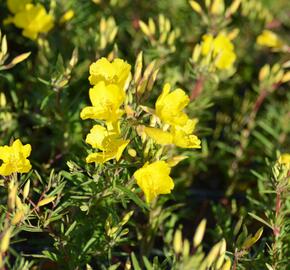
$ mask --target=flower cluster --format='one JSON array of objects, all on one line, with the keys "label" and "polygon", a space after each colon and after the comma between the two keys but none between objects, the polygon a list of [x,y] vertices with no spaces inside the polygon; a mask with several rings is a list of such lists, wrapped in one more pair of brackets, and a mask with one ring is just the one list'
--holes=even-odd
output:
[{"label": "flower cluster", "polygon": [[[92,87],[89,91],[89,95],[92,105],[82,109],[80,116],[83,119],[92,119],[97,120],[102,123],[93,126],[86,138],[86,143],[90,145],[97,151],[88,155],[86,159],[86,163],[103,163],[114,159],[119,161],[125,148],[131,141],[122,137],[121,126],[121,119],[124,115],[123,105],[129,93],[131,88],[126,92],[131,79],[130,65],[121,59],[117,58],[110,62],[107,58],[101,58],[90,66],[90,73],[89,80]],[[137,125],[137,132],[141,136],[145,135],[160,144],[174,144],[180,147],[187,148],[200,148],[201,141],[193,133],[197,120],[191,119],[183,110],[189,104],[190,99],[182,89],[177,89],[170,92],[170,84],[165,84],[164,88],[155,105],[154,117],[159,119],[160,128]],[[138,185],[143,191],[145,195],[148,204],[160,194],[169,194],[175,185],[169,174],[174,162],[157,160],[151,163],[147,162],[133,174]]]},{"label": "flower cluster", "polygon": [[206,34],[203,36],[201,44],[197,44],[194,49],[193,54],[193,60],[196,62],[202,55],[202,58],[207,64],[212,63],[214,68],[221,70],[228,70],[232,68],[234,63],[236,59],[236,55],[234,49],[234,45],[232,42],[232,37],[221,32],[215,37],[211,34]]},{"label": "flower cluster", "polygon": [[1,146],[0,149],[0,158],[3,162],[1,166],[0,167],[0,175],[7,176],[11,175],[13,173],[26,173],[30,171],[31,170],[31,166],[30,161],[26,158],[30,156],[31,150],[31,145],[29,144],[23,145],[19,139],[18,139],[13,142],[12,146]]},{"label": "flower cluster", "polygon": [[35,4],[37,5],[31,4],[32,0],[7,0],[7,4],[8,8],[13,15],[13,16],[7,18],[5,23],[12,23],[18,28],[22,29],[22,35],[33,40],[34,40],[38,37],[39,33],[46,33],[52,29],[54,24],[52,15],[48,14],[44,6],[40,4]]},{"label": "flower cluster", "polygon": [[151,138],[157,143],[165,145],[170,144],[174,144],[180,147],[185,148],[200,148],[201,143],[197,136],[193,134],[197,121],[197,119],[190,119],[183,109],[189,104],[190,100],[189,98],[183,90],[178,88],[171,92],[170,91],[170,86],[168,83],[164,85],[163,90],[161,94],[158,98],[155,105],[155,113],[158,118],[165,124],[163,129],[152,127],[144,127],[143,131]]},{"label": "flower cluster", "polygon": [[92,105],[84,108],[80,115],[82,119],[91,119],[104,121],[104,125],[94,125],[90,132],[86,138],[86,142],[92,146],[93,148],[98,150],[97,152],[89,154],[86,160],[89,163],[103,163],[109,160],[114,159],[119,160],[124,150],[130,141],[122,139],[120,128],[120,118],[124,112],[121,108],[125,100],[126,95],[125,90],[126,83],[130,75],[131,66],[123,60],[117,58],[110,62],[105,58],[101,58],[90,66],[90,72],[89,81],[93,86],[89,91],[89,95]]}]

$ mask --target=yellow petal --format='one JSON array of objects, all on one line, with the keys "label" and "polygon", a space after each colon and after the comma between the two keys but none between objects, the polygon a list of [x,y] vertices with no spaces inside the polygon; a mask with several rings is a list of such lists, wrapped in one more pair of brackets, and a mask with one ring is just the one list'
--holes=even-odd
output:
[{"label": "yellow petal", "polygon": [[105,118],[107,114],[106,113],[105,108],[87,107],[86,107],[81,111],[80,115],[81,119],[85,120],[86,119],[103,119]]},{"label": "yellow petal", "polygon": [[14,167],[9,164],[3,163],[0,167],[0,175],[4,176],[8,176],[12,174],[14,171]]},{"label": "yellow petal", "polygon": [[108,134],[108,132],[105,127],[104,127],[100,125],[94,125],[92,129],[91,129],[89,134],[87,135],[86,139],[86,143],[90,144],[92,147],[97,148],[103,150],[102,144],[104,139]]},{"label": "yellow petal", "polygon": [[184,161],[182,160],[189,158],[186,156],[177,156],[173,157],[167,160],[167,164],[171,167],[175,167],[177,165],[182,161]]},{"label": "yellow petal", "polygon": [[169,84],[166,84],[163,89],[162,93],[158,99],[155,105],[156,111],[156,115],[163,121],[168,124],[173,125],[183,125],[187,122],[188,118],[186,114],[182,111],[188,104],[190,100],[188,96],[186,94],[182,89],[176,89],[173,91],[169,93],[170,89],[170,88]]},{"label": "yellow petal", "polygon": [[145,134],[151,138],[157,143],[160,144],[164,144],[164,145],[168,144],[172,144],[173,142],[173,137],[171,133],[164,131],[161,130],[161,129],[149,127],[145,127],[144,130]]},{"label": "yellow petal", "polygon": [[184,148],[201,148],[201,142],[197,136],[193,135],[189,135],[184,132],[180,130],[176,130],[173,134],[173,142],[178,146]]},{"label": "yellow petal", "polygon": [[30,3],[33,0],[7,0],[7,6],[11,13],[15,13],[14,14],[19,12],[24,9],[26,4]]},{"label": "yellow petal", "polygon": [[118,85],[119,88],[123,90],[125,87],[127,81],[130,76],[130,71],[131,67],[128,63],[121,59],[117,58],[113,60],[113,62],[107,61],[109,60],[103,57],[97,61],[90,66],[90,75],[89,80],[92,85],[98,84],[101,80],[102,81],[106,84],[113,84]]}]

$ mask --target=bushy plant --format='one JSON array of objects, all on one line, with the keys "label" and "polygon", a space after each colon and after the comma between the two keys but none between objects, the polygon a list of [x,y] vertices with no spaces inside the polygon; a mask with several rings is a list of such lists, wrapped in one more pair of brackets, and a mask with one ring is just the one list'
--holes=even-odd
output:
[{"label": "bushy plant", "polygon": [[157,1],[103,0],[7,0],[0,3],[0,250],[0,270],[53,269],[121,269],[244,270],[289,270],[290,252],[289,190],[290,186],[290,75],[289,4],[287,0],[272,1],[260,0],[161,0]]}]

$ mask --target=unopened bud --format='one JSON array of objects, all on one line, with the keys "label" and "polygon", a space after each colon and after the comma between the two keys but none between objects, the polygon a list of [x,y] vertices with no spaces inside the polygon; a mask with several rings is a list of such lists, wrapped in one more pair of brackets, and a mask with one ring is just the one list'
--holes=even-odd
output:
[{"label": "unopened bud", "polygon": [[180,229],[178,229],[175,233],[173,241],[173,247],[176,254],[177,254],[181,253],[182,249],[182,233]]},{"label": "unopened bud", "polygon": [[219,15],[223,13],[224,11],[225,6],[224,4],[224,0],[213,0],[213,2],[211,8],[211,13],[217,15]]},{"label": "unopened bud", "polygon": [[0,253],[5,253],[8,249],[10,243],[10,239],[12,231],[11,227],[10,229],[9,227],[8,229],[4,234],[1,240],[0,249],[1,252]]},{"label": "unopened bud", "polygon": [[108,39],[109,42],[113,42],[118,32],[118,27],[114,27],[111,32]]},{"label": "unopened bud", "polygon": [[290,71],[286,71],[288,72],[285,72],[283,76],[281,81],[282,83],[286,83],[286,82],[290,81]]},{"label": "unopened bud", "polygon": [[107,24],[105,18],[102,17],[100,21],[100,25],[99,26],[101,34],[102,32],[103,34],[106,30],[106,28]]},{"label": "unopened bud", "polygon": [[259,75],[259,81],[261,81],[261,82],[267,78],[269,76],[270,72],[270,68],[269,64],[264,65],[260,70]]},{"label": "unopened bud", "polygon": [[156,62],[154,59],[146,68],[144,72],[144,76],[143,77],[147,80],[152,73],[156,64]]},{"label": "unopened bud", "polygon": [[40,207],[48,204],[54,201],[56,197],[57,196],[51,196],[53,197],[48,197],[38,202],[37,207]]},{"label": "unopened bud", "polygon": [[132,149],[134,148],[129,148],[128,150],[128,154],[132,157],[136,157],[137,155],[136,150]]},{"label": "unopened bud", "polygon": [[167,44],[170,45],[174,45],[174,40],[175,42],[176,35],[175,31],[172,31],[169,35],[167,40]]},{"label": "unopened bud", "polygon": [[143,63],[143,53],[144,52],[140,51],[137,57],[135,65],[134,80],[135,84],[138,84],[141,78]]},{"label": "unopened bud", "polygon": [[145,35],[149,37],[151,36],[150,34],[150,30],[148,26],[141,20],[139,20],[139,24],[140,28]]},{"label": "unopened bud", "polygon": [[22,209],[23,207],[23,205],[20,198],[18,198],[20,197],[16,195],[16,201],[15,199],[16,204],[16,208],[18,209]]},{"label": "unopened bud", "polygon": [[201,47],[198,43],[194,48],[193,50],[192,57],[193,62],[197,62],[200,56],[201,52]]},{"label": "unopened bud", "polygon": [[14,216],[11,222],[13,224],[11,225],[16,225],[23,219],[24,215],[24,211],[21,209],[17,211]]},{"label": "unopened bud", "polygon": [[190,252],[190,243],[186,238],[183,243],[182,254],[183,254],[183,258],[187,258],[189,256]]},{"label": "unopened bud", "polygon": [[222,267],[221,270],[230,270],[231,268],[231,260],[228,258]]},{"label": "unopened bud", "polygon": [[206,225],[207,222],[206,219],[203,219],[198,226],[195,233],[193,243],[194,243],[194,247],[195,247],[199,246],[202,241],[202,240],[204,236]]},{"label": "unopened bud", "polygon": [[78,50],[76,47],[73,51],[69,64],[70,67],[74,67],[78,61]]},{"label": "unopened bud", "polygon": [[159,26],[159,30],[161,34],[165,29],[165,16],[162,14],[160,14],[158,18]]},{"label": "unopened bud", "polygon": [[144,79],[146,78],[142,78],[140,81],[138,86],[137,87],[137,93],[140,95],[142,95],[145,91],[147,84],[147,80]]},{"label": "unopened bud", "polygon": [[190,1],[189,3],[194,11],[200,14],[202,13],[202,9],[200,5],[195,1]]},{"label": "unopened bud", "polygon": [[234,40],[238,35],[240,31],[238,28],[233,29],[231,32],[230,31],[227,35],[227,36],[230,40]]},{"label": "unopened bud", "polygon": [[0,109],[2,106],[2,108],[6,106],[6,98],[4,94],[4,93],[1,92],[0,95]]},{"label": "unopened bud", "polygon": [[281,70],[275,75],[274,82],[276,83],[280,83],[284,75],[284,71],[282,70]]},{"label": "unopened bud", "polygon": [[73,18],[75,14],[73,10],[71,9],[67,11],[62,15],[62,17],[60,19],[60,24],[63,24],[69,21]]},{"label": "unopened bud", "polygon": [[8,203],[8,206],[10,210],[14,210],[15,208],[16,201],[17,189],[17,184],[16,184],[12,181],[9,185]]},{"label": "unopened bud", "polygon": [[23,191],[23,198],[24,200],[28,197],[30,189],[30,180],[28,180],[25,185]]},{"label": "unopened bud", "polygon": [[120,224],[122,225],[120,226],[123,226],[128,222],[132,215],[133,215],[134,211],[131,211],[127,213],[123,218]]},{"label": "unopened bud", "polygon": [[155,34],[156,30],[155,24],[152,18],[149,18],[148,23],[150,34],[153,35]]},{"label": "unopened bud", "polygon": [[220,242],[216,244],[215,244],[212,248],[207,256],[206,260],[207,266],[207,267],[211,267],[213,263],[216,259],[218,256],[221,244]]},{"label": "unopened bud", "polygon": [[147,89],[149,91],[151,91],[153,87],[157,77],[159,70],[160,69],[157,69],[153,72],[152,77],[151,75],[148,82]]},{"label": "unopened bud", "polygon": [[211,4],[211,0],[205,0],[205,5],[208,9],[209,8]]},{"label": "unopened bud", "polygon": [[168,32],[164,31],[165,32],[161,32],[161,34],[159,38],[159,42],[162,44],[164,44],[165,43],[167,38]]},{"label": "unopened bud", "polygon": [[216,269],[220,269],[224,261],[226,249],[226,243],[225,239],[222,239],[220,248],[219,257],[216,263]]},{"label": "unopened bud", "polygon": [[226,13],[226,17],[228,17],[235,13],[238,9],[241,3],[241,0],[234,0],[230,6],[227,10]]}]

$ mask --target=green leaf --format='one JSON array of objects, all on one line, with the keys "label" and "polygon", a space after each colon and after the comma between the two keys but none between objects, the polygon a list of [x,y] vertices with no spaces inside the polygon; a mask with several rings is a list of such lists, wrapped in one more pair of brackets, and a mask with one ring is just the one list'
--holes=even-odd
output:
[{"label": "green leaf", "polygon": [[119,267],[121,263],[117,263],[117,264],[112,265],[107,269],[110,270],[115,270]]},{"label": "green leaf", "polygon": [[134,193],[125,187],[119,185],[115,185],[117,186],[115,187],[119,189],[125,194],[141,208],[144,210],[144,209],[149,210],[149,208],[147,204],[143,201]]},{"label": "green leaf", "polygon": [[250,216],[259,221],[270,228],[271,229],[273,230],[273,228],[268,222],[263,219],[252,213],[248,213]]},{"label": "green leaf", "polygon": [[142,270],[134,253],[133,251],[131,254],[131,259],[133,264],[134,270]]},{"label": "green leaf", "polygon": [[143,261],[145,266],[147,270],[153,270],[153,266],[152,265],[148,259],[147,257],[143,256],[142,259],[143,257]]},{"label": "green leaf", "polygon": [[263,227],[259,229],[253,237],[248,237],[245,241],[242,246],[243,249],[248,249],[259,240],[263,232]]},{"label": "green leaf", "polygon": [[70,226],[67,231],[66,230],[65,236],[67,236],[73,231],[77,224],[77,223],[75,220]]}]

